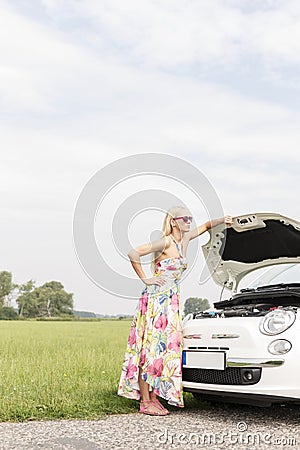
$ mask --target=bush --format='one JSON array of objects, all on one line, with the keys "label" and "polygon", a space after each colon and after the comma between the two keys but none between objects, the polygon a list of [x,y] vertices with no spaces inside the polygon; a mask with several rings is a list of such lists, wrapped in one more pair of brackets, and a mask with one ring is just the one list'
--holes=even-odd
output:
[{"label": "bush", "polygon": [[0,320],[17,320],[19,319],[19,315],[18,314],[13,307],[3,306],[4,307],[0,307]]}]

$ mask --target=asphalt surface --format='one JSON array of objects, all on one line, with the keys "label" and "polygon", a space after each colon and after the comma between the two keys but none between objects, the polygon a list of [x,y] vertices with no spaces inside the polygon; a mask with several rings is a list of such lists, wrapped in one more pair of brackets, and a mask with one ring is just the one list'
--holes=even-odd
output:
[{"label": "asphalt surface", "polygon": [[230,404],[212,404],[208,403],[199,409],[172,410],[169,416],[162,417],[148,416],[141,414],[127,414],[107,416],[94,421],[80,420],[36,421],[17,423],[10,422],[0,423],[0,450],[52,449],[79,450],[116,449],[182,449],[206,448],[211,450],[232,449],[239,450],[256,448],[261,449],[300,449],[300,406],[275,405],[269,408],[262,408]]}]

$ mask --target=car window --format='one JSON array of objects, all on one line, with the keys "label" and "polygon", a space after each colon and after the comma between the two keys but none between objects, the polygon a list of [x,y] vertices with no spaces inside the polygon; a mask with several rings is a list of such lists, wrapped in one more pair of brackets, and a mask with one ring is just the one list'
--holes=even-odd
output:
[{"label": "car window", "polygon": [[300,264],[290,264],[280,264],[274,265],[267,267],[261,268],[254,271],[245,276],[240,282],[239,289],[250,288],[256,288],[260,286],[272,284],[287,283],[300,283]]}]

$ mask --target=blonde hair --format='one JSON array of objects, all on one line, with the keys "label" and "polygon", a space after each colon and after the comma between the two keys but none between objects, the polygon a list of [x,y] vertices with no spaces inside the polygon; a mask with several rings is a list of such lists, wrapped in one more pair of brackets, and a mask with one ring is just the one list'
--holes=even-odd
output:
[{"label": "blonde hair", "polygon": [[[174,206],[168,209],[168,210],[164,219],[162,229],[162,237],[165,237],[171,234],[173,228],[170,220],[180,215],[181,211],[184,210],[186,211],[188,209],[183,205],[177,205],[179,206]],[[151,268],[153,274],[155,272],[156,264],[156,259],[159,257],[155,254],[158,252],[154,252],[150,255],[152,255],[151,260]]]}]

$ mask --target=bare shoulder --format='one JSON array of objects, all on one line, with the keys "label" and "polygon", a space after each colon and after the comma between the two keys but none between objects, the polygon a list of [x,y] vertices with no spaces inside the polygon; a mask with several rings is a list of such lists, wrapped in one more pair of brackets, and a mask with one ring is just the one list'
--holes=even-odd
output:
[{"label": "bare shoulder", "polygon": [[164,236],[163,240],[164,238],[165,240],[164,239],[165,248],[169,248],[171,244],[172,240],[171,241],[171,236],[170,235]]}]

